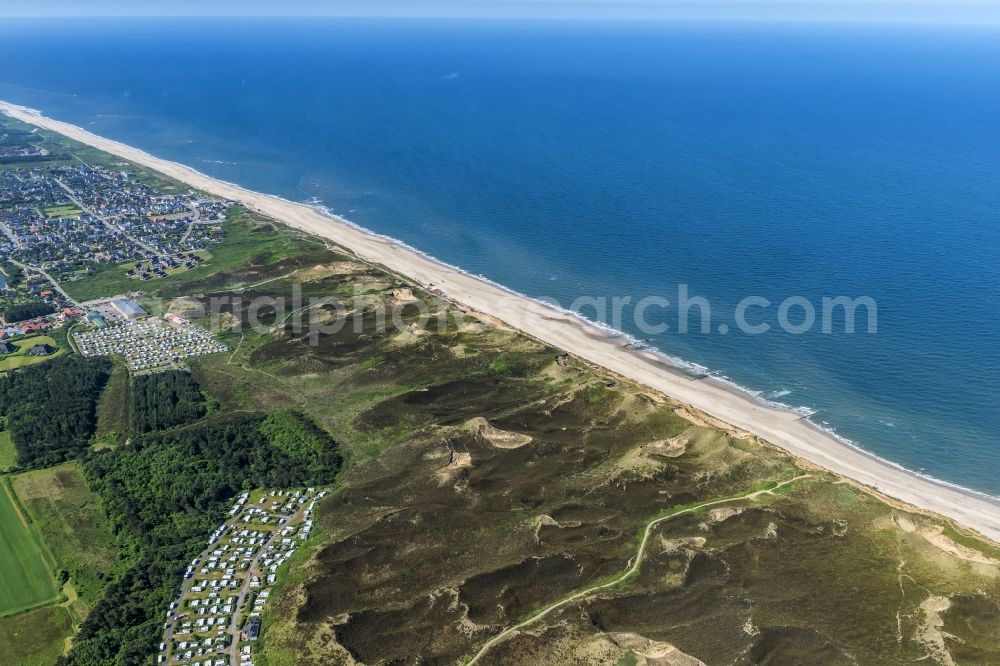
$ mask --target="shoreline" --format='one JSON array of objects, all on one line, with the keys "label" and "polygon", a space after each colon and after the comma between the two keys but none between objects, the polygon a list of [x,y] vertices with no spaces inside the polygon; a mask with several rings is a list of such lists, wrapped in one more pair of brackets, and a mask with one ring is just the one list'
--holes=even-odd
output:
[{"label": "shoreline", "polygon": [[337,243],[359,256],[424,286],[433,284],[444,291],[447,298],[498,320],[530,336],[631,381],[661,393],[740,430],[747,431],[794,456],[865,486],[880,494],[924,510],[939,514],[1000,543],[1000,499],[905,469],[831,433],[796,412],[763,401],[730,382],[713,378],[695,379],[669,363],[669,356],[643,347],[622,348],[624,334],[534,300],[484,278],[464,272],[389,237],[376,234],[319,207],[253,191],[210,177],[184,165],[164,160],[124,144],[97,136],[79,127],[46,117],[31,109],[0,101],[0,112],[15,119],[54,132],[164,174],[210,194],[237,201],[292,228]]}]

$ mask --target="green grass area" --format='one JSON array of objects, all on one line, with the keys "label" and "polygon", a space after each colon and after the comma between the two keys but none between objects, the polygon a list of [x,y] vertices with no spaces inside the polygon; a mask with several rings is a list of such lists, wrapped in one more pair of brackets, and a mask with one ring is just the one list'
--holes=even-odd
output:
[{"label": "green grass area", "polygon": [[498,375],[513,374],[517,369],[517,362],[506,355],[500,355],[491,362],[489,367],[490,371]]},{"label": "green grass area", "polygon": [[94,449],[113,448],[121,443],[124,439],[128,430],[129,396],[129,372],[127,366],[123,360],[116,358],[111,376],[104,389],[97,407],[97,425]]},{"label": "green grass area", "polygon": [[[59,345],[54,338],[48,335],[38,335],[13,341],[11,344],[16,347],[17,351],[0,357],[0,373],[19,368],[44,362],[65,354],[65,348]],[[29,356],[28,353],[32,347],[39,344],[47,345],[55,350],[47,356]]]},{"label": "green grass area", "polygon": [[65,205],[54,206],[43,209],[46,217],[53,218],[74,217],[80,215],[83,211],[71,203]]},{"label": "green grass area", "polygon": [[71,605],[75,615],[82,618],[101,596],[108,582],[116,578],[122,567],[114,547],[114,535],[103,513],[98,497],[88,488],[78,463],[72,462],[45,469],[20,474],[10,478],[11,486],[30,520],[31,529],[44,543],[55,562],[55,569],[66,571],[79,599]]},{"label": "green grass area", "polygon": [[22,666],[52,666],[64,652],[67,641],[72,635],[73,620],[67,608],[57,605],[36,609],[15,615],[0,618],[0,664]]},{"label": "green grass area", "polygon": [[56,341],[51,335],[38,335],[14,341],[12,344],[17,347],[19,351],[27,352],[32,346],[39,344],[44,344],[53,347],[58,346]]},{"label": "green grass area", "polygon": [[46,168],[54,166],[69,164],[73,162],[72,156],[68,154],[43,156],[33,160],[9,159],[0,159],[0,170],[9,169],[23,169]]},{"label": "green grass area", "polygon": [[638,662],[636,655],[632,651],[628,651],[624,656],[620,658],[616,664],[616,666],[636,666]]},{"label": "green grass area", "polygon": [[46,554],[16,505],[16,500],[12,497],[7,483],[2,483],[0,489],[0,615],[10,614],[53,602],[60,598]]},{"label": "green grass area", "polygon": [[4,430],[0,432],[0,473],[6,472],[17,464],[17,452],[10,435],[9,431]]}]

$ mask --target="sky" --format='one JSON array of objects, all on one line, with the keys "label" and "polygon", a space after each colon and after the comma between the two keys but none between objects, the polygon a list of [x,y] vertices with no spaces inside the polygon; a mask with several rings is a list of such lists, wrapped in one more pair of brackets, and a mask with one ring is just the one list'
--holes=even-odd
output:
[{"label": "sky", "polygon": [[639,19],[644,18],[712,20],[766,20],[955,23],[1000,23],[1000,0],[0,0],[0,17],[157,16],[318,16],[532,18],[598,19],[603,18]]}]

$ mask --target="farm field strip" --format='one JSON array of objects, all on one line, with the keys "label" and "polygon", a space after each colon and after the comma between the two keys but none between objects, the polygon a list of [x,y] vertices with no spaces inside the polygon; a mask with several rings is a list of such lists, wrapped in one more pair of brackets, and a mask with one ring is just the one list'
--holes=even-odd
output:
[{"label": "farm field strip", "polygon": [[6,482],[0,484],[0,616],[18,612],[57,601],[60,596],[55,584],[45,552],[16,506]]}]

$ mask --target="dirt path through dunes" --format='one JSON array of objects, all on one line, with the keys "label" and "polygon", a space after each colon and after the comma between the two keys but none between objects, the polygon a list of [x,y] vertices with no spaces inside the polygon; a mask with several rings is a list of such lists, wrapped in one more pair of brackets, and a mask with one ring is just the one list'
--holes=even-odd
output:
[{"label": "dirt path through dunes", "polygon": [[706,507],[732,502],[753,499],[761,495],[773,493],[774,490],[803,479],[811,477],[811,474],[803,474],[779,483],[772,487],[753,491],[743,495],[705,502],[652,520],[646,525],[641,542],[629,568],[622,574],[609,582],[590,587],[574,594],[545,608],[528,619],[507,629],[488,641],[483,646],[465,666],[472,666],[495,645],[508,638],[520,630],[534,623],[554,611],[560,608],[600,590],[612,587],[632,576],[639,570],[652,530],[661,523],[672,518],[697,511]]}]

